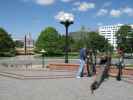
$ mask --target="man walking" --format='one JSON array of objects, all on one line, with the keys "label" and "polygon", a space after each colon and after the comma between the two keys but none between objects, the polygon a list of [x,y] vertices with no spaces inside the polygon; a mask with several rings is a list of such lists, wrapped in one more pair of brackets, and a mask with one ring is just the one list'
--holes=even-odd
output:
[{"label": "man walking", "polygon": [[85,64],[86,56],[86,48],[81,48],[80,51],[80,64],[77,75],[76,77],[79,78],[83,77],[83,72]]}]

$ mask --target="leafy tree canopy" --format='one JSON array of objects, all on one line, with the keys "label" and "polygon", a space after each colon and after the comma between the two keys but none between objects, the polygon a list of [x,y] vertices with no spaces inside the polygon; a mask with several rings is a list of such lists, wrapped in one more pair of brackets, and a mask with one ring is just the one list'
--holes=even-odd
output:
[{"label": "leafy tree canopy", "polygon": [[60,49],[61,45],[60,42],[61,44],[60,38],[61,40],[61,37],[58,32],[57,32],[55,28],[51,27],[48,27],[40,33],[40,35],[37,40],[36,44],[36,48],[38,52],[42,50],[40,49],[42,49],[46,50],[49,55],[52,55],[57,54],[62,52],[62,51],[61,47]]},{"label": "leafy tree canopy", "polygon": [[95,51],[103,52],[112,51],[112,47],[104,37],[100,35],[96,32],[89,32],[88,35],[87,39],[85,40],[87,40],[86,43],[88,45],[85,45],[89,48],[93,49]]},{"label": "leafy tree canopy", "polygon": [[15,47],[14,42],[9,34],[2,28],[0,28],[0,56],[8,56],[9,54],[9,56],[15,53]]},{"label": "leafy tree canopy", "polygon": [[131,45],[133,42],[133,34],[131,26],[127,25],[123,25],[123,27],[122,25],[118,31],[117,33],[116,31],[117,44],[117,48],[120,48],[124,50],[124,52],[131,52],[130,48],[132,48],[132,45]]},{"label": "leafy tree canopy", "polygon": [[24,43],[22,41],[16,40],[15,43],[15,47],[22,48],[24,47]]}]

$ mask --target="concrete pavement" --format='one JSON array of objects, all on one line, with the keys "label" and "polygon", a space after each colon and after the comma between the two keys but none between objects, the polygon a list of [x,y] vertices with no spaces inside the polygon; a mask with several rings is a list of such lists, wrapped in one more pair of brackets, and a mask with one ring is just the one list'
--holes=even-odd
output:
[{"label": "concrete pavement", "polygon": [[93,81],[93,78],[87,78],[77,79],[73,78],[61,79],[57,79],[33,80],[19,80],[11,78],[4,77],[0,76],[0,100],[133,100],[133,85],[123,81],[116,81],[115,79],[111,78],[103,83],[98,90],[96,90],[94,94],[91,94],[90,89],[90,85]]}]

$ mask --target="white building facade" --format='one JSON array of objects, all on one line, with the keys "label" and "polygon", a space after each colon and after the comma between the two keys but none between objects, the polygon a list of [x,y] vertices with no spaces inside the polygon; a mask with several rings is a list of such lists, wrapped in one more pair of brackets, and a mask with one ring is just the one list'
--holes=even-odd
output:
[{"label": "white building facade", "polygon": [[[100,35],[104,36],[106,40],[107,39],[108,40],[110,44],[114,47],[115,50],[117,46],[116,40],[117,41],[115,34],[120,28],[122,25],[125,25],[123,24],[116,24],[118,25],[113,25],[101,26],[99,27],[99,31]],[[133,25],[130,26],[133,28]]]}]

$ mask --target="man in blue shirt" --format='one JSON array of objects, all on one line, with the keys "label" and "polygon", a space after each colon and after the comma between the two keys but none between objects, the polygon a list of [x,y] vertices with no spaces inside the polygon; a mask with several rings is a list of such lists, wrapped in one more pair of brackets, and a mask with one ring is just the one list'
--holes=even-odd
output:
[{"label": "man in blue shirt", "polygon": [[85,64],[86,56],[86,48],[81,48],[80,51],[80,66],[78,70],[77,77],[78,78],[84,77],[83,76],[83,72]]}]

